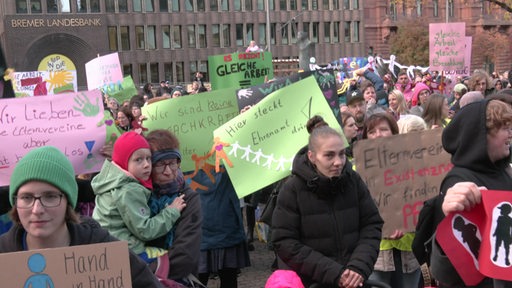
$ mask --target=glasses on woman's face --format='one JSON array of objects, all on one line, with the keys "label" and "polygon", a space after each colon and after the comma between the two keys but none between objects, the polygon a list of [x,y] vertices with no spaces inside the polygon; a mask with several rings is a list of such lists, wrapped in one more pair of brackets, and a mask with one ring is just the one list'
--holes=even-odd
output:
[{"label": "glasses on woman's face", "polygon": [[15,196],[15,207],[22,209],[28,209],[33,207],[36,200],[39,200],[41,205],[46,208],[51,208],[59,206],[61,202],[63,195],[62,193],[47,193],[40,196],[35,196],[31,194],[24,194]]},{"label": "glasses on woman's face", "polygon": [[153,165],[153,169],[158,173],[161,173],[165,171],[168,166],[173,172],[179,168],[179,164],[177,160],[170,160],[168,161],[159,161]]}]

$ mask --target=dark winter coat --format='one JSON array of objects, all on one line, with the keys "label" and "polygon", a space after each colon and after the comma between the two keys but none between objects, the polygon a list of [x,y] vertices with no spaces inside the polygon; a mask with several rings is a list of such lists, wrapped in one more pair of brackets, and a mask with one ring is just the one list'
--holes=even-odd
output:
[{"label": "dark winter coat", "polygon": [[347,160],[341,176],[329,179],[318,174],[307,157],[307,147],[300,149],[294,160],[292,174],[281,189],[273,215],[272,240],[275,249],[280,259],[300,276],[306,286],[316,282],[329,287],[338,287],[339,278],[345,269],[353,270],[367,279],[372,271],[379,252],[379,246],[383,221],[373,200],[366,186],[358,174],[352,170],[351,165]]}]

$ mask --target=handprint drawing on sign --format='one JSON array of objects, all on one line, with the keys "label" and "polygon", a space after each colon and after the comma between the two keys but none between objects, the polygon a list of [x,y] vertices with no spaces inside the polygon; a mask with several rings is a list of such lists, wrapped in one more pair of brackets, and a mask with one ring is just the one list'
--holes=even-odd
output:
[{"label": "handprint drawing on sign", "polygon": [[81,96],[77,94],[74,98],[75,103],[79,106],[73,106],[73,109],[77,111],[82,113],[84,116],[89,117],[95,117],[100,111],[99,102],[99,98],[96,98],[96,103],[94,106],[90,101],[90,100],[86,94],[82,93],[81,92]]}]

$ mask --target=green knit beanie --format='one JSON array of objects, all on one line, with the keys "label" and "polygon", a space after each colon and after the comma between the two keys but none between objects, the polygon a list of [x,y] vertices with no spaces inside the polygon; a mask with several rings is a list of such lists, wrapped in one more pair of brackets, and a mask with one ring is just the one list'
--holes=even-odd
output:
[{"label": "green knit beanie", "polygon": [[17,193],[19,188],[24,184],[30,181],[39,181],[48,183],[58,188],[61,192],[65,194],[70,205],[75,208],[77,202],[78,190],[78,186],[75,177],[74,169],[71,163],[68,159],[61,151],[54,147],[50,146],[46,146],[40,148],[34,149],[25,155],[16,165],[11,176],[9,191],[9,200],[12,206],[14,206],[14,197]]}]

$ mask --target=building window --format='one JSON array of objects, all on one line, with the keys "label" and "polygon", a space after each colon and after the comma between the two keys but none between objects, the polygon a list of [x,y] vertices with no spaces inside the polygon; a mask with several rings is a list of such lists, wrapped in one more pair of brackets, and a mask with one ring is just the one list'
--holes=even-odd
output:
[{"label": "building window", "polygon": [[417,16],[422,16],[422,0],[416,0],[416,4]]},{"label": "building window", "polygon": [[193,0],[186,0],[185,3],[185,10],[189,12],[195,11],[194,10]]},{"label": "building window", "polygon": [[352,37],[353,42],[357,42],[361,41],[359,40],[360,30],[359,32],[360,25],[359,21],[353,21],[352,24],[353,28],[352,26],[353,34],[353,39]]},{"label": "building window", "polygon": [[252,0],[244,0],[245,2],[245,11],[252,11],[253,9],[252,4]]},{"label": "building window", "polygon": [[75,0],[77,5],[77,12],[80,13],[87,13],[87,4],[86,0]]},{"label": "building window", "polygon": [[296,11],[297,9],[297,0],[290,0],[290,10]]},{"label": "building window", "polygon": [[258,34],[259,36],[258,40],[258,44],[262,45],[266,45],[267,44],[266,37],[266,24],[258,24]]},{"label": "building window", "polygon": [[142,63],[144,64],[139,64],[139,83],[142,84],[148,83],[148,75],[147,67],[146,63]]},{"label": "building window", "polygon": [[185,79],[184,62],[176,62],[176,79],[177,83],[181,83],[185,82]]},{"label": "building window", "polygon": [[331,23],[329,22],[324,22],[324,43],[331,43]]},{"label": "building window", "polygon": [[115,0],[105,0],[106,12],[111,13],[115,13]]},{"label": "building window", "polygon": [[122,26],[120,27],[121,41],[121,50],[124,51],[129,51],[130,49],[130,43],[129,30],[129,26]]},{"label": "building window", "polygon": [[224,11],[229,11],[229,1],[227,0],[220,0],[221,2],[221,10]]},{"label": "building window", "polygon": [[[448,6],[449,16],[452,17],[454,16],[454,4],[453,0],[448,0]],[[482,4],[482,8],[483,10],[483,6]],[[483,11],[482,12],[483,14]]]},{"label": "building window", "polygon": [[151,50],[155,50],[157,46],[156,45],[156,26],[147,26],[147,42],[148,46],[147,48]]},{"label": "building window", "polygon": [[286,0],[279,0],[280,8],[281,11],[286,11],[287,9]]},{"label": "building window", "polygon": [[391,20],[396,20],[397,18],[397,9],[396,4],[392,2],[390,5],[390,16]]},{"label": "building window", "polygon": [[249,42],[254,39],[253,29],[254,25],[250,23],[248,23],[246,24],[245,37],[245,45],[249,45]]},{"label": "building window", "polygon": [[359,10],[359,0],[352,0],[352,10]]},{"label": "building window", "polygon": [[297,42],[298,23],[296,22],[292,22],[290,26],[291,26],[291,43],[294,44]]},{"label": "building window", "polygon": [[71,9],[70,0],[47,0],[47,9],[48,13],[70,13]]},{"label": "building window", "polygon": [[206,7],[205,2],[204,0],[197,0],[197,11],[200,12],[205,12],[206,10],[205,5]]},{"label": "building window", "polygon": [[198,66],[196,61],[190,61],[189,64],[189,70],[191,78],[194,77],[195,73],[200,70],[198,70]]},{"label": "building window", "polygon": [[172,63],[164,63],[164,76],[165,80],[170,81],[172,84],[173,82],[173,78]]},{"label": "building window", "polygon": [[271,23],[270,30],[270,38],[271,36],[270,43],[273,45],[277,44],[276,43],[276,27],[277,27],[276,23]]},{"label": "building window", "polygon": [[242,3],[241,4],[242,0],[234,0],[234,11],[239,11],[243,10],[241,9]]},{"label": "building window", "polygon": [[134,12],[142,12],[142,1],[144,0],[133,0],[133,8]]},{"label": "building window", "polygon": [[322,0],[322,5],[321,9],[324,10],[329,10],[329,8],[330,0]]},{"label": "building window", "polygon": [[166,25],[165,26],[161,26],[162,34],[162,48],[165,49],[170,49],[171,47],[171,39],[170,30],[170,26]]},{"label": "building window", "polygon": [[34,14],[37,14],[42,13],[41,4],[41,0],[31,0],[30,3],[30,12]]},{"label": "building window", "polygon": [[179,12],[180,10],[180,4],[179,0],[172,0],[172,11],[175,12]]},{"label": "building window", "polygon": [[132,64],[123,64],[123,75],[126,76],[131,76],[133,78],[132,68]]},{"label": "building window", "polygon": [[158,67],[158,63],[150,63],[150,82],[153,83],[159,83],[160,80],[159,75]]},{"label": "building window", "polygon": [[283,26],[281,24],[281,30],[280,28],[281,34],[281,44],[284,45],[288,45],[289,41],[288,36],[289,38],[288,28],[289,30],[289,25]]},{"label": "building window", "polygon": [[222,31],[223,47],[230,47],[231,45],[231,39],[230,28],[230,24],[222,24]]},{"label": "building window", "polygon": [[[133,9],[135,12],[153,12],[154,10],[154,5],[153,0],[133,0]],[[144,11],[142,9],[144,6]]]},{"label": "building window", "polygon": [[181,30],[181,26],[179,25],[175,25],[177,26],[173,26],[173,47],[171,48],[176,49],[181,49],[183,46],[182,41]]},{"label": "building window", "polygon": [[159,0],[159,4],[160,12],[169,12],[169,5],[168,0]]},{"label": "building window", "polygon": [[118,4],[119,12],[128,12],[128,3],[127,1],[129,0],[117,0]]},{"label": "building window", "polygon": [[333,0],[332,3],[332,9],[335,10],[339,10],[339,0]]},{"label": "building window", "polygon": [[110,51],[116,51],[118,50],[117,39],[117,27],[115,26],[109,26],[108,29],[109,47]]},{"label": "building window", "polygon": [[144,31],[144,27],[142,26],[135,26],[136,42],[136,49],[145,49]]},{"label": "building window", "polygon": [[343,9],[347,10],[350,9],[350,0],[343,0]]},{"label": "building window", "polygon": [[236,24],[236,45],[239,46],[243,46],[244,44],[244,39],[243,34],[244,36],[243,29],[243,24]]},{"label": "building window", "polygon": [[100,5],[99,0],[91,0],[90,3],[90,9],[91,13],[99,13],[100,11]]},{"label": "building window", "polygon": [[257,10],[260,11],[265,11],[266,1],[267,0],[257,0]]},{"label": "building window", "polygon": [[196,40],[195,25],[187,25],[187,33],[188,47],[191,48],[196,48]]},{"label": "building window", "polygon": [[16,13],[21,14],[27,14],[28,12],[28,4],[26,0],[16,0]]},{"label": "building window", "polygon": [[210,3],[210,11],[219,11],[219,6],[217,1],[220,1],[218,0],[211,0]]},{"label": "building window", "polygon": [[433,15],[434,17],[438,17],[439,15],[439,5],[438,0],[433,0]]},{"label": "building window", "polygon": [[312,32],[311,38],[312,36],[312,42],[317,43],[319,43],[319,26],[320,26],[319,22],[312,22],[312,27],[311,34]]},{"label": "building window", "polygon": [[207,46],[206,28],[206,25],[200,24],[202,25],[198,25],[197,30],[198,30],[198,34],[199,48],[206,48]]},{"label": "building window", "polygon": [[340,22],[334,22],[333,25],[333,41],[334,43],[338,43],[340,39]]},{"label": "building window", "polygon": [[212,46],[215,47],[220,47],[221,45],[221,40],[220,42],[221,37],[220,32],[220,24],[214,24],[211,26],[212,40]]},{"label": "building window", "polygon": [[350,29],[351,23],[347,21],[346,23],[345,21],[344,29],[345,41],[346,43],[350,43],[351,41],[351,33]]},{"label": "building window", "polygon": [[309,5],[308,0],[302,0],[301,6],[302,8],[302,10],[307,10],[309,9]]},{"label": "building window", "polygon": [[312,5],[312,10],[318,10],[318,0],[312,0],[312,4],[311,7]]},{"label": "building window", "polygon": [[153,0],[144,0],[146,5],[145,4],[146,10],[144,11],[149,12],[154,12],[154,5]]},{"label": "building window", "polygon": [[303,22],[303,29],[302,29],[303,31],[307,36],[309,40],[311,40],[310,29],[310,23],[308,22]]}]

